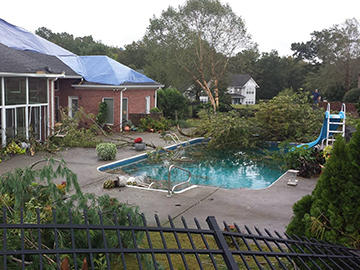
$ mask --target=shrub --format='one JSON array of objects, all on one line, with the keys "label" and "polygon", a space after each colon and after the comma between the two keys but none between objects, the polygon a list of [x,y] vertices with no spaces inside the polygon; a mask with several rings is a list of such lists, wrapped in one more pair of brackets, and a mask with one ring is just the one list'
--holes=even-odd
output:
[{"label": "shrub", "polygon": [[343,98],[344,103],[345,102],[354,103],[360,102],[360,88],[355,88],[346,92]]},{"label": "shrub", "polygon": [[[129,226],[129,216],[133,225],[143,225],[137,209],[121,203],[117,200],[106,195],[98,196],[91,194],[83,194],[78,184],[76,175],[62,162],[55,166],[54,161],[50,160],[45,166],[38,170],[31,168],[16,169],[15,171],[1,175],[0,196],[0,207],[7,210],[6,222],[12,224],[20,222],[20,209],[23,209],[23,223],[36,223],[38,217],[37,210],[42,224],[53,224],[53,216],[58,224],[70,224],[69,211],[71,211],[72,224],[84,224],[84,212],[86,210],[89,224],[99,225],[101,222],[106,225],[115,226],[114,215],[117,215],[117,225]],[[37,235],[37,230],[28,229],[23,232],[25,241],[21,241],[18,230],[9,230],[7,234],[7,249],[33,249],[38,240]],[[72,232],[74,236],[74,245],[78,248],[88,248],[86,230],[59,230],[57,241],[59,248],[70,248],[72,241]],[[44,249],[50,249],[54,247],[55,241],[54,233],[49,230],[43,230],[41,244]],[[91,244],[94,249],[104,247],[102,232],[98,230],[91,230]],[[109,247],[114,247],[118,245],[117,231],[107,231],[106,235]],[[30,263],[25,269],[39,269],[39,257],[28,254],[25,258]],[[132,247],[132,233],[122,232],[120,236],[124,247]],[[44,269],[57,269],[53,262],[43,256]],[[7,261],[9,269],[19,269],[19,263],[9,258]],[[56,185],[53,180],[61,178],[65,179],[64,183]],[[140,232],[135,234],[136,241],[140,242],[143,236]],[[82,265],[83,256],[78,256],[78,265]],[[94,260],[99,258],[102,254],[94,254]],[[73,257],[69,256],[70,264],[74,265]],[[98,214],[100,210],[102,214],[101,221]]]},{"label": "shrub", "polygon": [[165,131],[169,129],[170,127],[170,121],[162,117],[158,120],[154,119],[150,117],[146,117],[141,119],[140,120],[140,124],[139,124],[141,129],[146,130],[161,131]]},{"label": "shrub", "polygon": [[307,149],[300,147],[301,148],[296,148],[286,152],[283,156],[287,169],[294,169],[299,170],[299,176],[308,178],[309,177],[320,174],[321,170],[321,166],[320,165],[325,163],[325,160],[323,156],[320,152],[313,148]]},{"label": "shrub", "polygon": [[154,107],[150,109],[150,113],[160,113],[161,111],[159,108],[155,107]]},{"label": "shrub", "polygon": [[295,204],[293,208],[294,212],[294,216],[287,228],[287,233],[292,234],[304,235],[308,237],[312,237],[357,248],[360,248],[360,195],[360,177],[360,124],[348,144],[342,137],[337,138],[329,158],[312,194],[305,197]]},{"label": "shrub", "polygon": [[97,154],[99,160],[104,160],[104,161],[108,160],[112,160],[115,159],[117,152],[117,148],[115,144],[111,143],[101,143],[96,146],[96,150]]},{"label": "shrub", "polygon": [[106,102],[101,102],[100,104],[99,102],[98,113],[96,117],[96,121],[100,126],[104,125],[105,121],[106,123],[107,113],[107,106]]},{"label": "shrub", "polygon": [[174,88],[165,88],[167,89],[162,89],[157,92],[158,100],[158,106],[163,112],[164,116],[168,118],[175,119],[175,111],[177,111],[178,115],[179,118],[183,118],[185,116],[187,109],[187,101],[185,97],[183,96],[181,92]]}]

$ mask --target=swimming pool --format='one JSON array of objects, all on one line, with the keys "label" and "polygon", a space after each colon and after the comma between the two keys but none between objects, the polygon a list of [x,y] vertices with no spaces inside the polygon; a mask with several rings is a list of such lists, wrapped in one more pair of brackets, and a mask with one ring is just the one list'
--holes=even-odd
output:
[{"label": "swimming pool", "polygon": [[[164,181],[168,178],[168,169],[170,164],[174,164],[190,171],[192,175],[191,180],[191,184],[216,186],[228,189],[242,188],[257,189],[266,188],[279,178],[285,171],[280,169],[280,165],[263,158],[267,154],[260,150],[253,151],[210,151],[203,143],[189,147],[177,151],[182,151],[176,159],[170,155],[173,160],[169,162],[167,159],[159,160],[155,163],[150,159],[120,167],[122,171],[133,176],[147,178],[149,182]],[[179,170],[173,170],[171,174],[171,180],[172,184],[186,181],[188,174]]]}]

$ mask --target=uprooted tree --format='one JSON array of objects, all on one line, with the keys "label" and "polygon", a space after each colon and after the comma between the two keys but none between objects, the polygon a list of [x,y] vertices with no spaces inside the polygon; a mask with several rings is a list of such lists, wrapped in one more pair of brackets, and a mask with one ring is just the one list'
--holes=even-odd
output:
[{"label": "uprooted tree", "polygon": [[250,46],[250,38],[247,33],[244,22],[241,18],[234,13],[229,5],[223,5],[217,0],[188,0],[185,4],[177,9],[170,7],[164,11],[159,18],[154,17],[150,22],[144,41],[148,46],[157,47],[161,47],[163,52],[168,55],[174,60],[172,64],[183,69],[188,74],[192,81],[196,82],[207,94],[215,112],[219,105],[219,81],[224,78],[230,56],[244,48]]}]

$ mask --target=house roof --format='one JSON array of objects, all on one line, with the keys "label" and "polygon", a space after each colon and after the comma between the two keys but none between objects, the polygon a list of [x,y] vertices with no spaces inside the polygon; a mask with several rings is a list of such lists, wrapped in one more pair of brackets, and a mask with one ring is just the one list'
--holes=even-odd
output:
[{"label": "house roof", "polygon": [[251,78],[252,77],[248,74],[231,74],[229,77],[229,86],[234,86],[243,87]]},{"label": "house roof", "polygon": [[106,56],[98,55],[94,55],[92,56],[58,56],[61,60],[79,74],[84,77],[86,81],[94,83],[112,85],[135,84],[148,84],[161,85],[144,75]]},{"label": "house roof", "polygon": [[33,52],[57,57],[59,59],[66,65],[72,69],[74,73],[81,75],[86,81],[96,83],[109,85],[136,84],[141,84],[145,83],[152,84],[156,84],[160,86],[160,84],[142,74],[137,72],[126,66],[106,56],[78,56],[63,48],[34,34],[0,19],[0,43],[1,43],[9,47],[20,51]]},{"label": "house roof", "polygon": [[0,72],[13,73],[35,73],[40,71],[44,72],[48,74],[59,74],[64,73],[69,76],[80,76],[61,61],[55,56],[47,55],[31,51],[23,51],[14,49],[4,45],[0,43]]},{"label": "house roof", "polygon": [[17,26],[11,24],[0,18],[0,43],[1,43],[11,48],[24,51],[32,51],[41,53],[49,55],[74,55],[73,53],[47,40],[24,29]]}]

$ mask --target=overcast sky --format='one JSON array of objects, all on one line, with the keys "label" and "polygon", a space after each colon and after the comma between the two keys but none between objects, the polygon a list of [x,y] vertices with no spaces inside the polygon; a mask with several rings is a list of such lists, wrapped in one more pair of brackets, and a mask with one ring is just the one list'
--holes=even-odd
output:
[{"label": "overcast sky", "polygon": [[[157,16],[170,5],[176,7],[186,0],[98,0],[63,0],[59,1],[49,0],[26,0],[22,1],[14,0],[2,0],[0,6],[0,18],[33,32],[38,28],[44,26],[55,32],[67,32],[76,36],[92,35],[95,40],[99,40],[106,44],[120,47],[142,38],[149,24],[149,20],[153,15]],[[244,19],[248,30],[252,37],[254,42],[258,43],[260,51],[267,52],[275,49],[282,55],[291,55],[290,43],[310,40],[310,32],[327,28],[335,24],[339,24],[350,18],[356,18],[360,21],[360,0],[303,0],[299,1],[289,0],[227,0],[222,3],[228,2],[235,13]]]}]

